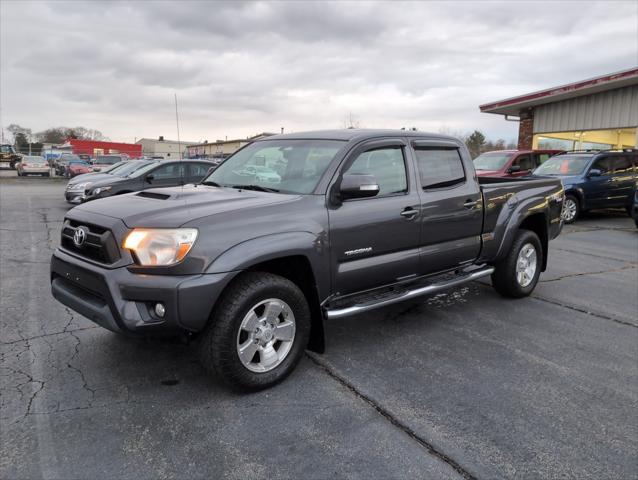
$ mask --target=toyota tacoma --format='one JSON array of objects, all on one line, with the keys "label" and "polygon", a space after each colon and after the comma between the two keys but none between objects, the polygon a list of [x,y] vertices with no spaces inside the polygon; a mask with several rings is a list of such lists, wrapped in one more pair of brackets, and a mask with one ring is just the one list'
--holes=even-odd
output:
[{"label": "toyota tacoma", "polygon": [[559,178],[478,179],[466,146],[455,138],[418,132],[350,129],[273,136],[244,146],[197,184],[166,188],[149,188],[144,191],[93,201],[69,210],[63,223],[60,245],[52,256],[50,273],[52,293],[60,302],[111,331],[135,335],[181,334],[196,338],[202,364],[233,386],[246,390],[262,389],[283,380],[294,368],[305,350],[324,351],[324,322],[425,296],[490,275],[495,289],[506,297],[525,297],[533,291],[548,261],[548,242],[560,233],[564,191]]}]

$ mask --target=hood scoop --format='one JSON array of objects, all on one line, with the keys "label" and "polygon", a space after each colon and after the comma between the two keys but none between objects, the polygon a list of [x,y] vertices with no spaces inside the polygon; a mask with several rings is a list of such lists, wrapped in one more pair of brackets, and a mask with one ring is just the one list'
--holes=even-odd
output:
[{"label": "hood scoop", "polygon": [[159,200],[165,200],[170,198],[170,195],[155,192],[147,191],[143,191],[138,193],[137,192],[136,196],[141,197],[154,199]]}]

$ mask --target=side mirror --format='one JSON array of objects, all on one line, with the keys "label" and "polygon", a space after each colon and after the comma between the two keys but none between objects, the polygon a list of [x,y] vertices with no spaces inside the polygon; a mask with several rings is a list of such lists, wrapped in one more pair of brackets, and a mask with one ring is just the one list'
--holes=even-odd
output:
[{"label": "side mirror", "polygon": [[513,173],[520,172],[521,170],[521,166],[519,165],[513,165],[508,169],[508,173]]},{"label": "side mirror", "polygon": [[343,176],[340,187],[340,195],[341,199],[366,198],[376,196],[380,190],[378,183],[374,175],[362,174],[348,174]]},{"label": "side mirror", "polygon": [[148,183],[152,183],[152,182],[154,179],[155,178],[153,174],[148,174],[145,178],[145,179]]},{"label": "side mirror", "polygon": [[602,171],[599,169],[592,168],[589,172],[587,176],[590,177],[598,177],[602,175]]},{"label": "side mirror", "polygon": [[209,168],[206,174],[206,177],[210,175],[216,168],[217,167],[213,166]]}]

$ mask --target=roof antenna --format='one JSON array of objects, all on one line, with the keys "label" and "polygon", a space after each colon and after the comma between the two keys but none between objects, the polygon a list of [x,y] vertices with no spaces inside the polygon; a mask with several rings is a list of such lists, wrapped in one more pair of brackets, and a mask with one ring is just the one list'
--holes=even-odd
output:
[{"label": "roof antenna", "polygon": [[175,105],[176,123],[179,154],[180,168],[180,182],[183,188],[184,183],[183,166],[181,164],[182,158],[181,143],[180,139],[179,120],[178,111],[177,96],[174,92]]}]

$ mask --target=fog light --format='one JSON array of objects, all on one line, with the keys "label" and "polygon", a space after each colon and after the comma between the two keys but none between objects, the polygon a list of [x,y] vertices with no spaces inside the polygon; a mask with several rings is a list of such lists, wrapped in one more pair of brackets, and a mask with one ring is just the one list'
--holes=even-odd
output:
[{"label": "fog light", "polygon": [[165,307],[163,303],[157,303],[154,308],[155,313],[158,317],[163,318],[166,312],[166,311]]}]

